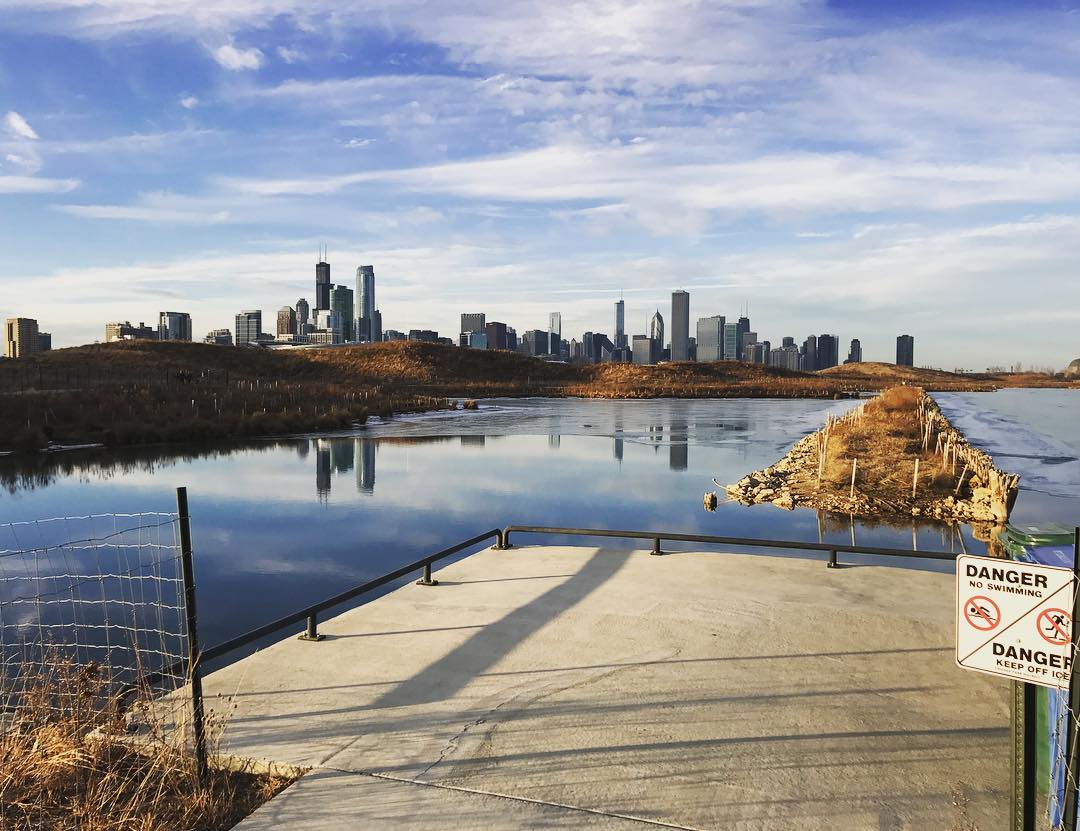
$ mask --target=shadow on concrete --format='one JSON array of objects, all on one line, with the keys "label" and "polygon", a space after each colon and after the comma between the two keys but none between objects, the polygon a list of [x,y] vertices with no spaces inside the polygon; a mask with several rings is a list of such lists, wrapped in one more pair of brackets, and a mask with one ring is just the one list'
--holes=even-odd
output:
[{"label": "shadow on concrete", "polygon": [[379,709],[442,701],[452,697],[475,677],[482,674],[510,651],[545,625],[582,601],[623,567],[628,556],[597,549],[573,576],[481,629],[458,646],[373,702],[368,709]]}]

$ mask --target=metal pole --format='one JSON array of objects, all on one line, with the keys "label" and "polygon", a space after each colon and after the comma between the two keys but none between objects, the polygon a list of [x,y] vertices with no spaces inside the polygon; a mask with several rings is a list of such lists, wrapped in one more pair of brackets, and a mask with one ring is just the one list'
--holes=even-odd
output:
[{"label": "metal pole", "polygon": [[438,585],[438,581],[432,578],[431,565],[430,563],[426,563],[423,568],[423,574],[421,579],[415,582],[417,585],[428,586],[433,586]]},{"label": "metal pole", "polygon": [[199,646],[197,630],[197,612],[189,511],[186,487],[178,487],[176,493],[180,537],[182,569],[189,648],[188,673],[191,687],[194,745],[197,773],[201,782],[205,782],[208,770],[206,747],[204,709]]},{"label": "metal pole", "polygon": [[1037,702],[1035,685],[1021,682],[1012,682],[1011,731],[1013,749],[1012,807],[1010,828],[1014,831],[1035,831],[1036,767],[1036,712]]},{"label": "metal pole", "polygon": [[828,568],[838,568],[837,557],[837,549],[832,549],[829,553],[829,559],[827,565]]},{"label": "metal pole", "polygon": [[1076,619],[1080,611],[1080,591],[1075,590],[1080,583],[1080,527],[1075,527],[1074,532],[1074,585],[1072,635],[1072,655],[1074,662],[1070,667],[1069,697],[1068,702],[1069,711],[1066,718],[1065,755],[1066,764],[1063,815],[1063,828],[1074,831],[1077,820],[1077,775],[1080,762],[1080,748],[1077,741],[1077,721],[1075,714],[1080,713],[1080,676],[1075,667],[1076,647]]},{"label": "metal pole", "polygon": [[664,553],[661,549],[661,538],[658,536],[653,539],[654,544],[653,549],[651,553],[653,555],[661,555]]},{"label": "metal pole", "polygon": [[319,634],[317,630],[317,614],[313,612],[307,615],[306,631],[297,638],[304,641],[311,641],[318,642],[325,639],[325,635]]}]

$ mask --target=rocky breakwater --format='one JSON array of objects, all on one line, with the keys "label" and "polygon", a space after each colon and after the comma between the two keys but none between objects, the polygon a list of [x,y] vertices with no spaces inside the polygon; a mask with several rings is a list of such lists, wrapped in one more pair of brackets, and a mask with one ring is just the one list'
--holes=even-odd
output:
[{"label": "rocky breakwater", "polygon": [[924,517],[950,522],[1003,525],[1015,499],[1020,477],[998,470],[989,455],[971,446],[963,435],[952,426],[932,398],[919,388],[895,387],[840,417],[831,417],[822,429],[798,441],[782,459],[762,470],[751,473],[724,489],[728,497],[746,504],[769,503],[788,510],[802,505],[824,511],[868,517]]}]

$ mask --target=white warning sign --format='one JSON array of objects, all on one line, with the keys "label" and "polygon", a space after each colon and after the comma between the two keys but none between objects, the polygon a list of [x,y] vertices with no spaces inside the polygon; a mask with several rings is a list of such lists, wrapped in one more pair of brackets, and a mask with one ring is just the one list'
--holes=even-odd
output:
[{"label": "white warning sign", "polygon": [[1073,571],[1069,569],[965,555],[957,558],[956,663],[963,668],[1050,687],[1067,686],[1072,662],[1072,618],[1074,583]]}]

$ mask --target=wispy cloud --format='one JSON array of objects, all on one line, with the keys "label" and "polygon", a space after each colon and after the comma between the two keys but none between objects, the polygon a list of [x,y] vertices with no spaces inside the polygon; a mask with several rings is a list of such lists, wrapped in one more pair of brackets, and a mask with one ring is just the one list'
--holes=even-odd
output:
[{"label": "wispy cloud", "polygon": [[13,135],[19,138],[31,140],[38,140],[38,135],[21,114],[14,111],[8,111],[4,118],[4,124],[7,130]]},{"label": "wispy cloud", "polygon": [[0,194],[53,194],[68,193],[80,185],[78,179],[58,179],[28,176],[10,176],[0,175]]}]

